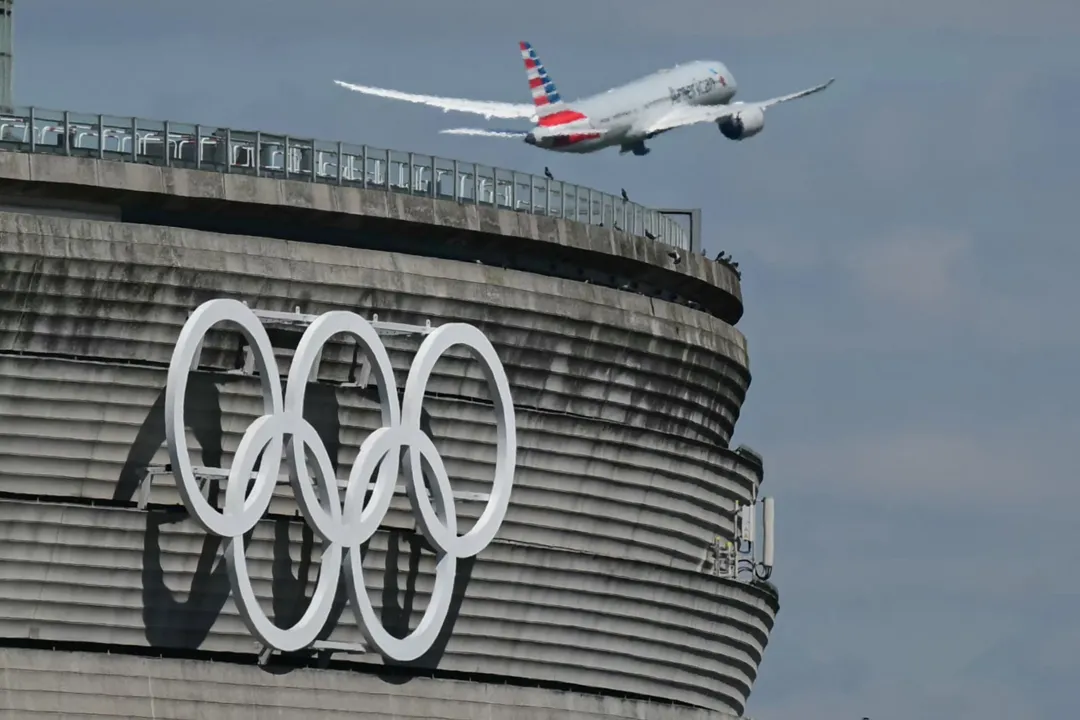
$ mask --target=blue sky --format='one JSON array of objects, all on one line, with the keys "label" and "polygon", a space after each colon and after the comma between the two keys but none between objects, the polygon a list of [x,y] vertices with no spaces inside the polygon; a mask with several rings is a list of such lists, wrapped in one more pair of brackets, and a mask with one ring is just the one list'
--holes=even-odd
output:
[{"label": "blue sky", "polygon": [[[1003,1],[761,0],[736,7],[713,0],[546,0],[541,3],[354,2],[319,0],[297,3],[246,0],[137,3],[126,0],[42,0],[18,4],[15,97],[18,104],[234,126],[433,153],[540,173],[546,164],[560,177],[617,193],[620,186],[644,204],[703,207],[706,249],[732,251],[743,267],[753,382],[737,438],[765,454],[768,492],[778,498],[778,583],[784,606],[747,713],[760,720],[901,719],[1018,720],[1073,717],[1080,702],[1080,578],[1076,505],[1080,412],[1078,301],[1080,178],[1080,52],[1080,4],[1074,0]],[[481,99],[527,101],[527,92],[516,41],[530,39],[566,99],[594,92],[668,64],[703,57],[724,60],[740,82],[740,100],[762,99],[837,77],[828,92],[772,110],[764,133],[742,144],[728,141],[709,125],[657,137],[650,156],[557,156],[508,141],[440,136],[438,128],[470,123],[471,117],[354,94],[332,84],[333,79]]]}]

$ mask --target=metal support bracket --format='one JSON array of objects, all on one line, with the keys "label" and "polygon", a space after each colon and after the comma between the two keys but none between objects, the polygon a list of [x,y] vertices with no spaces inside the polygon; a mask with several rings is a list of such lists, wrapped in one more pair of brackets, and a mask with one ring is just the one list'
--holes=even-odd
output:
[{"label": "metal support bracket", "polygon": [[[255,315],[265,327],[297,332],[302,332],[320,316],[302,313],[298,305],[293,312],[286,312],[252,309]],[[373,314],[370,322],[380,336],[398,336],[427,335],[437,328],[428,319],[424,325],[379,321],[378,314]],[[342,383],[343,386],[367,387],[370,380],[371,367],[362,354],[359,361],[354,360],[350,375],[356,377],[354,382]],[[234,370],[224,371],[229,374],[251,376],[255,371],[254,355],[249,345],[245,341],[242,348],[243,358],[241,367]],[[193,355],[190,371],[196,371],[200,361],[205,335]],[[317,382],[321,361],[321,355],[313,364],[309,378],[310,382]]]},{"label": "metal support bracket", "polygon": [[[351,643],[317,640],[303,650],[312,650],[323,653],[332,654],[336,652],[345,654],[361,656],[368,654],[366,646],[361,643]],[[275,649],[257,642],[255,643],[258,656],[257,662],[259,666],[266,666],[273,654],[281,654]]]},{"label": "metal support bracket", "polygon": [[[319,317],[318,315],[301,313],[298,305],[293,312],[285,312],[262,310],[252,310],[265,326],[302,331]],[[429,320],[423,325],[379,321],[378,314],[373,314],[370,323],[380,335],[427,335],[435,329]]]}]

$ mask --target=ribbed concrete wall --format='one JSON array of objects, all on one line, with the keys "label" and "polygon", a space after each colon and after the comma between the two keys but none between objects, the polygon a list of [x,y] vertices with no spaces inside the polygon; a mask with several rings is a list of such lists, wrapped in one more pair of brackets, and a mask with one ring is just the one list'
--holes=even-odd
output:
[{"label": "ribbed concrete wall", "polygon": [[[445,654],[422,661],[439,669],[591,686],[602,691],[642,694],[741,713],[776,613],[776,601],[756,588],[703,575],[695,570],[715,534],[731,535],[731,508],[752,498],[760,471],[726,448],[749,380],[743,336],[714,317],[636,294],[485,266],[384,253],[90,220],[0,213],[0,493],[0,540],[7,549],[0,592],[0,637],[251,653],[252,639],[234,611],[223,566],[212,571],[217,545],[180,514],[135,510],[131,501],[146,464],[165,463],[162,404],[165,370],[176,337],[190,310],[210,297],[235,296],[260,309],[318,313],[343,307],[398,322],[472,321],[490,337],[510,375],[519,426],[519,468],[509,513],[497,539],[471,566]],[[457,490],[480,490],[490,475],[494,446],[494,422],[480,371],[458,356],[441,361],[429,387],[430,428]],[[234,366],[234,335],[212,334],[189,393],[189,437],[198,464],[228,466],[241,434],[261,409],[256,383],[214,371]],[[297,617],[298,575],[313,580],[319,557],[285,487],[247,551],[257,590],[282,625]],[[344,476],[367,432],[379,425],[376,404],[360,392],[323,383],[311,387],[309,414]],[[416,610],[424,608],[434,557],[410,550],[412,520],[401,497],[364,560],[416,596]],[[344,381],[351,354],[346,345],[330,345],[319,379]],[[402,384],[415,342],[387,339]],[[152,504],[176,504],[178,496],[167,478],[152,489]],[[385,586],[380,572],[368,581],[377,608]],[[346,618],[331,639],[359,639]],[[463,517],[475,517],[480,507],[459,504]],[[289,352],[281,351],[278,362],[285,373]],[[397,609],[388,625],[409,614]]]},{"label": "ribbed concrete wall", "polygon": [[[715,583],[707,576],[561,550],[495,542],[472,563],[460,563],[460,604],[451,609],[456,621],[446,629],[444,653],[437,650],[417,663],[439,669],[582,685],[681,701],[716,709],[741,710],[770,627],[772,610],[766,600],[736,585]],[[229,585],[223,564],[214,572],[205,558],[218,544],[191,522],[171,513],[0,500],[0,539],[5,545],[5,580],[0,588],[0,636],[252,653],[252,637],[227,598]],[[297,578],[314,581],[320,556],[309,535],[305,553],[302,523],[268,519],[257,528],[247,550],[249,570],[265,611],[286,627],[296,621],[304,604]],[[400,533],[389,531],[377,534],[364,557],[368,587],[376,610],[401,622],[402,606],[426,607],[434,566],[434,554],[414,550]],[[348,611],[329,638],[333,641],[363,642]]]},{"label": "ribbed concrete wall", "polygon": [[0,656],[0,713],[5,717],[33,720],[191,720],[253,720],[305,718],[364,720],[471,720],[506,717],[521,720],[709,720],[717,715],[690,708],[577,693],[417,678],[402,687],[369,675],[331,670],[300,670],[284,675],[267,673],[250,666],[167,659],[144,660],[112,654],[7,649]]}]

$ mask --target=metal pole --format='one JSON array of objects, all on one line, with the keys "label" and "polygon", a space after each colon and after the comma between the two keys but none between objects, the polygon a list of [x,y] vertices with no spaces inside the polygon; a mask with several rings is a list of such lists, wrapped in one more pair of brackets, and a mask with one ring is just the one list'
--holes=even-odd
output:
[{"label": "metal pole", "polygon": [[169,121],[165,121],[163,125],[163,149],[164,163],[166,167],[171,166],[171,156],[169,148],[170,125]]},{"label": "metal pole", "polygon": [[13,111],[14,104],[13,93],[14,49],[13,34],[13,8],[14,0],[0,0],[0,110],[9,113]]}]

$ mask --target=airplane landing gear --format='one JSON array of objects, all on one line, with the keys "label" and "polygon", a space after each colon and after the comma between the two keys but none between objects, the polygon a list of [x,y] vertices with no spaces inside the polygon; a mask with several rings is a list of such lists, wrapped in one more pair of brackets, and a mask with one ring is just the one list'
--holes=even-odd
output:
[{"label": "airplane landing gear", "polygon": [[639,141],[635,143],[622,145],[620,150],[620,154],[624,154],[631,151],[633,155],[638,156],[648,155],[651,150],[645,146],[644,141]]}]

